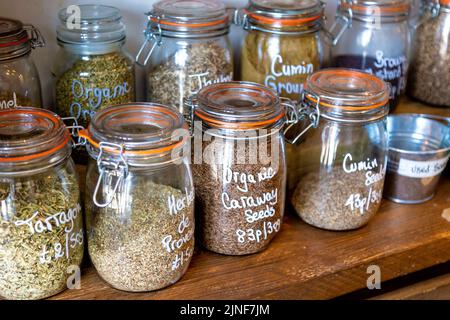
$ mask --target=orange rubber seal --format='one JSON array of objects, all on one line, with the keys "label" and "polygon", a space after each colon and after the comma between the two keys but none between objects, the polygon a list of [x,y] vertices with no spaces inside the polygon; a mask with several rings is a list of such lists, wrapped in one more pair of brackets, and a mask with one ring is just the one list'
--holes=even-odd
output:
[{"label": "orange rubber seal", "polygon": [[152,21],[156,23],[160,23],[162,25],[172,26],[179,27],[198,28],[207,27],[218,25],[225,23],[228,21],[228,17],[226,18],[215,21],[208,22],[202,23],[181,23],[168,21],[162,20],[155,18],[152,17],[151,20]]},{"label": "orange rubber seal", "polygon": [[[401,13],[406,12],[408,11],[410,7],[408,3],[401,4],[389,6],[385,6],[367,5],[358,5],[354,4],[354,5],[347,3],[342,3],[341,6],[346,9],[349,8],[359,13],[368,14],[373,14],[373,8],[379,8],[381,14],[382,13]],[[448,1],[450,0],[446,0],[444,1]]]},{"label": "orange rubber seal", "polygon": [[450,0],[440,0],[440,4],[443,5],[450,5]]},{"label": "orange rubber seal", "polygon": [[263,121],[253,122],[246,122],[234,123],[226,122],[214,119],[211,118],[203,114],[196,111],[195,114],[201,119],[207,122],[207,123],[211,123],[219,126],[220,127],[227,129],[252,129],[261,127],[265,125],[271,124],[277,121],[283,117],[285,116],[285,112],[280,113],[279,115],[271,119]]},{"label": "orange rubber seal", "polygon": [[[343,106],[335,105],[327,103],[320,101],[319,105],[327,107],[333,108],[350,111],[363,111],[372,110],[378,108],[387,104],[389,100],[390,99],[385,99],[387,100],[376,104],[375,104],[368,106]],[[317,99],[314,98],[306,94],[306,99],[314,103],[317,103]]]},{"label": "orange rubber seal", "polygon": [[264,23],[273,25],[275,24],[281,26],[297,26],[313,21],[320,19],[323,15],[318,15],[310,17],[303,18],[287,19],[280,19],[267,17],[253,13],[250,13],[246,10],[243,11],[248,14],[248,16],[256,21]]},{"label": "orange rubber seal", "polygon": [[28,41],[30,39],[27,37],[25,37],[17,41],[11,42],[0,44],[0,47],[6,47],[18,45],[24,43]]}]

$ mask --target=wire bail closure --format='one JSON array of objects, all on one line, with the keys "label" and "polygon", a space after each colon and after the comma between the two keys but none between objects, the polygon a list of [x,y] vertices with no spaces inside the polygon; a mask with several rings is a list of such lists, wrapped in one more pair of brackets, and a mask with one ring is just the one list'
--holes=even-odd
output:
[{"label": "wire bail closure", "polygon": [[[296,136],[292,139],[284,139],[291,144],[295,144],[309,129],[318,127],[320,118],[320,111],[319,107],[320,103],[320,97],[308,91],[303,91],[300,103],[300,108],[294,110],[295,114],[294,118],[288,119],[287,124],[289,124],[284,130],[284,134],[286,137],[287,132],[293,127],[301,121],[308,119],[311,123]],[[305,93],[310,96],[311,96],[317,101],[314,107],[311,107],[310,104],[305,102]]]},{"label": "wire bail closure", "polygon": [[81,146],[85,146],[86,144],[86,139],[80,135],[80,131],[85,129],[83,126],[79,125],[77,119],[74,117],[65,117],[60,119],[65,123],[68,122],[68,126],[67,124],[66,127],[70,131],[72,138],[72,145],[73,149],[75,149]]},{"label": "wire bail closure", "polygon": [[[152,14],[152,12],[146,13],[148,20],[147,26],[143,32],[145,36],[145,39],[140,48],[136,56],[136,61],[139,65],[143,66],[147,65],[148,61],[156,47],[162,45],[162,32],[160,20],[160,17]],[[140,61],[142,54],[147,51],[147,53],[143,62]],[[156,18],[157,22],[154,21]],[[147,48],[150,47],[150,49]]]},{"label": "wire bail closure", "polygon": [[[129,169],[124,153],[123,145],[106,142],[101,142],[97,159],[97,164],[99,175],[93,196],[93,201],[95,205],[101,208],[104,208],[111,204],[119,188],[127,177]],[[102,204],[98,199],[98,193],[102,182],[108,186],[110,185],[114,176],[117,179],[113,189],[106,192],[106,199]],[[119,158],[115,161],[106,156],[105,155],[105,149],[116,150],[119,152]],[[105,181],[105,176],[108,176],[109,181]]]},{"label": "wire bail closure", "polygon": [[[339,9],[343,3],[349,4],[348,8],[346,9],[345,13],[338,11],[335,17],[335,20],[331,27],[326,32],[327,36],[329,37],[331,41],[333,46],[335,46],[348,28],[351,28],[352,24],[353,14],[351,7],[353,4],[353,0],[339,0]],[[335,36],[334,33],[337,29],[337,33]],[[338,28],[339,24],[341,26]]]},{"label": "wire bail closure", "polygon": [[40,47],[44,47],[46,43],[45,44],[45,40],[40,31],[30,24],[27,24],[22,27],[29,33],[30,42],[32,49],[34,49]]}]

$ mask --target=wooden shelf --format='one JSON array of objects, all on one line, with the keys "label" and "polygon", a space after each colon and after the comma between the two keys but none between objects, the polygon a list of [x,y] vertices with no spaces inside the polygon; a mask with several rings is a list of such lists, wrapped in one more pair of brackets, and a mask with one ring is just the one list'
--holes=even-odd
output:
[{"label": "wooden shelf", "polygon": [[[185,276],[176,284],[165,289],[149,293],[127,293],[113,289],[100,279],[92,267],[83,269],[81,290],[67,290],[52,299],[323,299],[337,297],[366,287],[368,265],[378,265],[381,269],[382,282],[445,262],[450,261],[450,222],[442,216],[444,209],[450,208],[450,178],[442,177],[438,192],[433,200],[419,205],[402,205],[383,200],[380,211],[366,227],[352,232],[332,232],[320,230],[307,225],[292,213],[288,211],[282,230],[267,250],[259,254],[241,257],[232,257],[219,255],[197,248],[191,264]],[[450,111],[430,107],[404,100],[396,112],[408,112],[450,115]]]}]

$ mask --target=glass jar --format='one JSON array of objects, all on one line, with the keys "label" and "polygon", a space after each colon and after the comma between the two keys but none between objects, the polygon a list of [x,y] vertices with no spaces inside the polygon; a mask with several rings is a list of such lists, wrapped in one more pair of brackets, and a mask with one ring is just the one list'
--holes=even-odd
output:
[{"label": "glass jar", "polygon": [[80,134],[88,140],[87,149],[91,157],[88,165],[86,187],[86,208],[89,255],[99,275],[112,286],[120,290],[136,292],[156,290],[177,282],[186,271],[194,250],[194,191],[188,151],[185,151],[189,137],[183,117],[176,109],[156,104],[137,103],[121,105],[104,109],[97,113],[87,131]]},{"label": "glass jar", "polygon": [[71,156],[71,142],[70,135],[62,120],[50,111],[34,108],[18,108],[0,111],[0,295],[9,299],[42,299],[56,294],[67,288],[69,278],[78,272],[83,255],[83,223],[77,174]]},{"label": "glass jar", "polygon": [[25,25],[19,21],[6,18],[0,18],[0,110],[14,108],[19,106],[42,107],[41,92],[41,86],[38,71],[31,57],[31,50],[39,47],[43,47],[45,43],[38,29],[30,25]]},{"label": "glass jar", "polygon": [[405,91],[409,59],[410,32],[408,21],[410,6],[410,0],[382,0],[378,1],[366,0],[341,0],[338,8],[336,20],[331,32],[339,31],[333,42],[332,54],[333,66],[339,67],[360,69],[373,74],[391,84],[390,107],[392,111],[398,103],[398,98]]},{"label": "glass jar", "polygon": [[196,189],[196,202],[201,236],[204,247],[218,253],[230,255],[242,255],[254,253],[264,250],[280,230],[284,214],[286,178],[284,137],[281,129],[286,121],[286,102],[282,105],[275,91],[258,84],[246,82],[229,82],[230,83],[214,84],[201,89],[193,101],[194,131],[193,148],[194,152],[193,163],[194,182]]},{"label": "glass jar", "polygon": [[307,76],[322,67],[328,58],[328,50],[323,41],[323,26],[324,6],[320,0],[299,1],[285,0],[270,1],[266,0],[250,0],[248,7],[239,14],[236,22],[248,31],[242,47],[240,72],[241,80],[259,83],[271,88],[283,97],[299,100],[306,80]]},{"label": "glass jar", "polygon": [[[59,48],[53,72],[55,79],[55,104],[57,113],[62,116],[76,118],[79,124],[86,127],[89,122],[96,112],[107,106],[135,101],[134,63],[131,57],[124,49],[125,38],[125,27],[119,10],[113,7],[98,5],[78,5],[80,13],[69,11],[70,7],[63,9],[59,12],[59,23],[57,27],[57,37]],[[78,13],[80,27],[76,26],[78,20],[74,18]]]},{"label": "glass jar", "polygon": [[[153,9],[148,15],[149,22],[145,31],[146,38],[136,58],[139,64],[146,65],[147,101],[159,103],[178,108],[181,113],[186,115],[184,108],[184,101],[204,86],[214,83],[229,81],[233,80],[233,57],[231,44],[228,36],[229,30],[229,19],[223,3],[213,0],[193,0],[189,1],[177,0],[164,0],[154,4]],[[146,52],[149,46],[150,50]]]},{"label": "glass jar", "polygon": [[305,222],[317,227],[330,230],[348,230],[358,228],[366,224],[378,210],[381,202],[387,162],[387,143],[386,118],[388,111],[389,88],[387,83],[372,75],[351,69],[325,69],[315,73],[308,78],[300,114],[304,128],[293,142],[291,158],[296,160],[288,165],[291,202],[297,213]]},{"label": "glass jar", "polygon": [[414,44],[411,68],[409,75],[408,92],[410,96],[423,102],[437,106],[450,107],[450,91],[449,87],[450,79],[450,0],[439,0],[440,6],[435,3],[430,3],[424,8],[421,21],[415,32]]}]

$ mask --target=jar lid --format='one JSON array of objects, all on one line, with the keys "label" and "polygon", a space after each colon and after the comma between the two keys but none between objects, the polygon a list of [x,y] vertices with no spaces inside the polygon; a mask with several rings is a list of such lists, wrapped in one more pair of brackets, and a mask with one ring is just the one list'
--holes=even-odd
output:
[{"label": "jar lid", "polygon": [[[5,60],[21,56],[29,53],[32,48],[38,47],[44,45],[44,41],[37,29],[30,25],[26,26],[21,22],[17,20],[0,17],[0,60]],[[30,37],[27,30],[28,30],[32,33]]]},{"label": "jar lid", "polygon": [[318,104],[320,109],[321,115],[327,115],[334,118],[340,118],[352,120],[367,120],[366,117],[381,117],[387,115],[388,110],[389,92],[389,85],[379,78],[371,74],[356,70],[341,68],[331,68],[318,71],[309,76],[305,85],[304,98],[312,104]]},{"label": "jar lid", "polygon": [[321,1],[317,0],[306,0],[302,1],[294,0],[250,0],[248,8],[246,10],[250,23],[265,25],[273,27],[295,27],[307,25],[316,21],[322,18],[324,7]]},{"label": "jar lid", "polygon": [[113,156],[124,155],[132,164],[133,159],[154,157],[158,157],[171,152],[173,149],[184,146],[187,141],[187,137],[181,136],[182,140],[174,139],[173,133],[180,129],[180,133],[188,133],[187,126],[182,115],[177,109],[154,103],[135,103],[131,104],[124,104],[106,108],[98,111],[90,123],[88,129],[80,132],[80,136],[86,139],[90,146],[88,150],[91,155],[96,158],[101,147],[103,152]]},{"label": "jar lid", "polygon": [[97,5],[76,5],[59,10],[59,23],[57,27],[57,38],[60,42],[72,44],[103,44],[124,41],[126,36],[125,29],[119,9],[111,6]]},{"label": "jar lid", "polygon": [[163,0],[153,4],[153,9],[149,14],[149,19],[154,23],[159,24],[162,30],[183,32],[202,32],[220,29],[228,29],[229,25],[229,17],[226,11],[226,7],[222,2],[214,0]]},{"label": "jar lid", "polygon": [[391,16],[406,15],[409,13],[411,5],[411,0],[341,0],[340,4],[340,8],[347,10],[351,9],[353,14],[358,15],[372,16],[378,13],[383,16]]},{"label": "jar lid", "polygon": [[55,162],[59,159],[56,154],[63,149],[66,148],[65,156],[69,153],[71,149],[66,147],[71,143],[71,136],[60,117],[50,111],[43,109],[28,107],[19,108],[4,110],[0,111],[0,167],[7,164],[40,161],[43,159],[50,159],[50,163]]},{"label": "jar lid", "polygon": [[272,128],[278,124],[284,124],[285,109],[281,105],[280,100],[275,91],[259,84],[248,82],[225,82],[211,85],[205,87],[200,90],[197,95],[197,100],[198,104],[195,109],[195,115],[209,126],[222,129],[243,130],[268,128]]},{"label": "jar lid", "polygon": [[450,0],[439,0],[440,5],[446,6],[450,6]]}]

